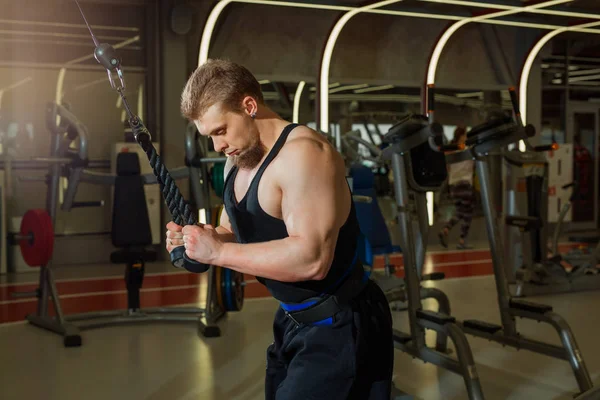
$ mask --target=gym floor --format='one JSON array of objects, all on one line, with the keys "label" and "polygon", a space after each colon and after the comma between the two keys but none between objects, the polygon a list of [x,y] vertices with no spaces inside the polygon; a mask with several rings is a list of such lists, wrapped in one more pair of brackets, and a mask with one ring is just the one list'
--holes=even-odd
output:
[{"label": "gym floor", "polygon": [[[5,399],[151,399],[263,399],[263,381],[265,370],[265,349],[272,341],[271,323],[278,302],[266,297],[266,291],[249,276],[243,312],[230,314],[219,322],[223,336],[217,338],[199,338],[195,323],[159,323],[148,325],[111,327],[82,331],[83,345],[78,348],[64,348],[60,337],[23,322],[24,315],[35,310],[35,302],[28,299],[12,299],[9,292],[35,289],[36,274],[0,277],[0,340],[4,367],[0,377],[0,398]],[[525,351],[519,351],[473,337],[469,338],[486,399],[570,399],[578,389],[568,362]],[[487,243],[474,243],[474,250],[460,251],[430,246],[425,271],[444,271],[447,279],[436,282],[425,282],[423,286],[435,286],[446,292],[451,302],[452,314],[459,319],[471,318],[498,323],[496,295]],[[120,309],[127,303],[121,267],[111,266],[56,268],[57,284],[65,314]],[[552,305],[571,325],[594,383],[600,386],[600,354],[597,350],[597,324],[590,316],[597,315],[600,291],[534,297],[530,300]],[[397,387],[418,399],[467,399],[466,391],[460,376],[396,351],[394,380]],[[178,305],[202,305],[204,289],[203,276],[175,273],[170,265],[150,264],[147,269],[141,296],[143,307]],[[557,334],[549,326],[518,320],[518,327],[523,335],[560,345]],[[394,312],[397,329],[408,329],[405,312]],[[424,301],[425,308],[433,309],[435,303]],[[435,342],[434,333],[427,336],[431,345]],[[392,257],[396,264],[401,264],[401,257]]]}]

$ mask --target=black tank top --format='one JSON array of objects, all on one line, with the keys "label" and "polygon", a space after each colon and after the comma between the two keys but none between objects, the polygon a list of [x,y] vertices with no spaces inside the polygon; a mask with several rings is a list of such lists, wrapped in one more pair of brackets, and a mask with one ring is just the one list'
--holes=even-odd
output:
[{"label": "black tank top", "polygon": [[[235,195],[234,184],[238,169],[234,166],[229,172],[225,182],[224,191],[224,206],[230,220],[232,230],[239,243],[254,243],[282,239],[288,237],[288,233],[284,221],[269,215],[261,207],[258,200],[258,189],[260,180],[265,170],[275,158],[285,143],[290,132],[298,125],[292,124],[286,126],[252,180],[245,196],[238,202]],[[296,282],[283,282],[256,276],[257,280],[266,286],[273,297],[282,302],[298,303],[312,297],[331,292],[349,272],[356,261],[357,245],[358,236],[360,232],[353,202],[351,202],[351,208],[348,218],[340,229],[336,245],[333,262],[325,279]],[[281,264],[282,269],[287,267]]]}]

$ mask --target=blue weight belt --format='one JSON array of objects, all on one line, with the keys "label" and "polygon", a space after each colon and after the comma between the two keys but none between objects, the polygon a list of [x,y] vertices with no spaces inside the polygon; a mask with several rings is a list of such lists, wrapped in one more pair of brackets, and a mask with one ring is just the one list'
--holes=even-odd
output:
[{"label": "blue weight belt", "polygon": [[308,299],[301,303],[279,303],[287,315],[295,322],[299,324],[322,325],[329,325],[333,323],[333,316],[340,311],[352,299],[361,292],[368,282],[369,274],[363,270],[362,262],[358,262],[358,249],[350,266],[344,273],[342,277],[332,286],[337,288],[333,294],[329,294],[326,289],[322,294],[315,298]]}]

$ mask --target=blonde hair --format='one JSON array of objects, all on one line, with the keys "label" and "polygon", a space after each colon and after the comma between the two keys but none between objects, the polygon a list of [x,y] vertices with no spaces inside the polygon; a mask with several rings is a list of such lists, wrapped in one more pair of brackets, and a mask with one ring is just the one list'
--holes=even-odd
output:
[{"label": "blonde hair", "polygon": [[252,73],[244,67],[231,61],[218,59],[210,59],[194,71],[188,80],[184,88],[181,99],[181,113],[189,120],[195,120],[205,113],[208,108],[217,103],[222,103],[227,111],[241,112],[241,103],[245,96],[251,96],[260,104],[264,104],[264,100],[260,85]]}]

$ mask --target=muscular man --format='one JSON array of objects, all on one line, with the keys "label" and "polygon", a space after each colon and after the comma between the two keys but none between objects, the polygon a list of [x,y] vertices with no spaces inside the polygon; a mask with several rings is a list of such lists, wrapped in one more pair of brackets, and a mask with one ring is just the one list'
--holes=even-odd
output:
[{"label": "muscular man", "polygon": [[390,398],[393,363],[392,321],[389,306],[380,288],[365,276],[362,265],[357,258],[358,225],[342,158],[322,135],[306,127],[287,122],[265,105],[259,83],[247,69],[234,63],[220,60],[210,60],[194,72],[183,91],[181,107],[184,116],[195,123],[200,133],[211,138],[217,151],[223,152],[234,164],[227,174],[224,192],[224,208],[218,228],[209,225],[180,227],[171,221],[167,226],[167,251],[184,244],[187,256],[198,261],[254,275],[280,303],[273,325],[274,341],[267,350],[266,399],[386,399]]}]

